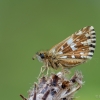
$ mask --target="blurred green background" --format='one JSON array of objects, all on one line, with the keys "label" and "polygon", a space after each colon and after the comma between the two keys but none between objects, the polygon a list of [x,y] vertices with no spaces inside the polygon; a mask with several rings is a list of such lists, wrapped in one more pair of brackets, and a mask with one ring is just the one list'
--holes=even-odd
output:
[{"label": "blurred green background", "polygon": [[100,4],[100,0],[46,0],[0,0],[0,100],[21,100],[21,99],[18,94],[22,94],[27,97],[28,97],[28,93],[27,92],[33,84],[36,80],[37,81],[36,77],[38,76],[40,69],[42,65],[38,60],[32,61],[32,57],[37,51],[44,50],[48,50],[54,45],[58,43],[76,31],[77,31],[82,28],[89,25],[93,25],[95,28],[96,33],[97,37],[97,43],[95,53],[93,59],[87,63],[84,64],[76,67],[72,69],[72,71],[77,70],[77,69],[83,72],[84,78],[85,83],[82,88],[76,95],[76,97],[80,97],[76,100],[96,100],[100,99],[100,60],[99,62],[100,54]]}]

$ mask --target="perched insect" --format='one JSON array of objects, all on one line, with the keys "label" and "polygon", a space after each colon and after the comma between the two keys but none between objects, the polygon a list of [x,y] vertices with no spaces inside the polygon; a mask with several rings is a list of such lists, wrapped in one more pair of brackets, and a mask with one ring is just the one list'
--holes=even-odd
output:
[{"label": "perched insect", "polygon": [[[50,68],[48,67],[53,67],[51,68],[56,69],[60,67],[69,69],[85,62],[89,59],[91,59],[94,53],[96,42],[96,35],[94,29],[94,27],[92,26],[87,26],[76,32],[64,40],[53,47],[48,51],[43,51],[36,54],[37,59],[45,64],[44,65],[42,68],[44,67],[44,70]],[[40,71],[43,72],[43,70]]]}]

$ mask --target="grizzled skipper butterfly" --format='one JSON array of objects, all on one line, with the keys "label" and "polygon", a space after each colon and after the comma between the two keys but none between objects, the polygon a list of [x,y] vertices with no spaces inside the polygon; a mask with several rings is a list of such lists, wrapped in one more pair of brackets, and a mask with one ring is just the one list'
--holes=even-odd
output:
[{"label": "grizzled skipper butterfly", "polygon": [[[48,51],[43,51],[36,54],[36,58],[38,58],[38,60],[44,63],[44,66],[42,68],[43,68],[44,67],[44,71],[46,69],[49,69],[49,67],[53,67],[51,68],[56,69],[60,67],[64,68],[69,69],[85,62],[89,59],[91,59],[94,53],[96,42],[96,33],[95,35],[94,27],[92,26],[87,26],[76,32],[64,40],[59,43],[53,47]],[[44,72],[43,69],[42,69],[41,69],[41,73]],[[47,71],[48,73],[48,70]]]}]

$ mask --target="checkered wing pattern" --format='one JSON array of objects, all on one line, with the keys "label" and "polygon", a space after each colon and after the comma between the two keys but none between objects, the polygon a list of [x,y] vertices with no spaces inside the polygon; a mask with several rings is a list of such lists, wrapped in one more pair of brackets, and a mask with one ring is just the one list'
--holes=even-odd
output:
[{"label": "checkered wing pattern", "polygon": [[96,35],[94,29],[94,27],[92,26],[89,26],[85,27],[78,31],[73,34],[58,44],[54,46],[54,47],[50,49],[49,53],[51,53],[55,54],[60,64],[66,67],[68,67],[75,66],[87,61],[89,59],[91,59],[94,53],[96,42]]}]

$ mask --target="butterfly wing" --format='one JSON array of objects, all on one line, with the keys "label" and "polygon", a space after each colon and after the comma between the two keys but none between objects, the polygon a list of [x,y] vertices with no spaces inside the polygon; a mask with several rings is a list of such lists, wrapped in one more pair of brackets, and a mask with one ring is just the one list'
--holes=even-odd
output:
[{"label": "butterfly wing", "polygon": [[62,64],[64,66],[75,66],[80,64],[92,58],[95,48],[96,42],[96,35],[94,29],[94,27],[92,26],[88,26],[83,28],[82,29],[77,32],[76,32],[61,42],[53,47],[53,48],[48,52],[56,54],[58,61],[59,59],[60,64]]}]

